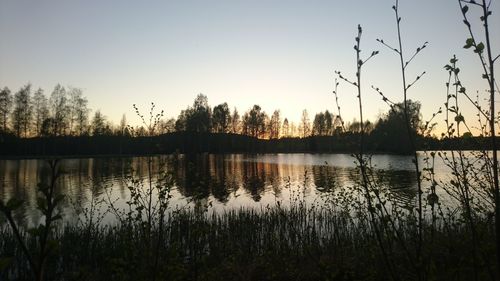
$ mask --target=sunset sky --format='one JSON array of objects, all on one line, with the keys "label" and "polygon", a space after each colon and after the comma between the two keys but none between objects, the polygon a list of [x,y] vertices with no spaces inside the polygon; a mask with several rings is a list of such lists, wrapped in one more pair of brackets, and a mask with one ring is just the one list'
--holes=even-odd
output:
[{"label": "sunset sky", "polygon": [[[207,0],[157,1],[77,1],[55,0],[48,1],[0,0],[0,87],[7,86],[14,92],[27,82],[44,89],[48,97],[56,84],[82,88],[91,108],[100,110],[116,124],[125,112],[130,122],[134,122],[132,104],[137,104],[146,111],[147,104],[154,102],[170,117],[177,117],[180,111],[190,105],[198,93],[206,94],[212,106],[225,102],[243,112],[257,103],[268,113],[280,108],[283,116],[297,122],[303,109],[308,109],[312,120],[314,113],[327,109],[336,112],[332,92],[336,70],[341,70],[346,76],[354,78],[355,64],[354,41],[359,23],[363,28],[362,49],[365,57],[376,49],[381,53],[366,65],[363,75],[366,116],[372,120],[388,109],[370,86],[377,85],[394,101],[402,100],[398,56],[374,40],[379,37],[396,46],[396,25],[391,0],[321,1],[270,0],[266,1]],[[468,35],[456,0],[400,0],[404,46],[409,57],[423,42],[428,41],[429,45],[408,69],[410,80],[423,71],[428,73],[410,91],[409,97],[422,102],[424,118],[428,117],[444,103],[447,74],[443,67],[455,53],[458,57],[463,81],[470,91],[477,91],[486,99],[485,85],[478,60],[473,52],[462,48]],[[351,120],[357,116],[355,88],[342,82],[339,91],[344,120]],[[491,22],[494,54],[500,53],[500,11],[498,3],[493,1]],[[471,107],[463,106],[467,116],[473,117]]]}]

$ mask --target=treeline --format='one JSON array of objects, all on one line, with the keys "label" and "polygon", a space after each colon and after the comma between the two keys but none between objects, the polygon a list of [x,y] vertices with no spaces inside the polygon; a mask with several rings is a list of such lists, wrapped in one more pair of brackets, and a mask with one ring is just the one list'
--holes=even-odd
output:
[{"label": "treeline", "polygon": [[[163,112],[155,115],[153,107],[150,113],[154,124],[143,123],[139,126],[129,126],[124,115],[118,125],[114,125],[98,110],[91,116],[88,101],[80,89],[56,85],[48,98],[42,89],[32,90],[32,85],[28,84],[20,88],[14,95],[6,86],[0,92],[0,155],[68,155],[169,153],[177,151],[183,153],[196,152],[350,152],[357,151],[361,124],[355,120],[346,124],[339,115],[335,115],[327,110],[316,114],[311,122],[307,110],[303,110],[299,124],[291,123],[288,118],[282,118],[280,111],[276,110],[269,116],[259,105],[255,105],[241,115],[236,108],[230,110],[228,104],[224,103],[211,107],[206,96],[201,94],[196,97],[192,105],[181,111],[177,118],[163,119]],[[407,105],[410,122],[409,127],[406,124],[402,104],[395,104],[375,122],[365,121],[366,149],[373,152],[386,152],[404,154],[411,152],[408,135],[415,136],[419,149],[446,149],[450,147],[477,149],[483,148],[487,144],[479,138],[470,138],[466,140],[439,140],[424,133],[431,125],[421,123],[421,103],[409,100]],[[148,119],[134,106],[138,115],[144,120]],[[408,128],[412,131],[408,134]]]},{"label": "treeline", "polygon": [[43,89],[39,88],[33,92],[32,84],[27,84],[13,94],[8,87],[4,87],[0,92],[0,133],[5,134],[12,134],[19,138],[58,136],[77,136],[100,135],[110,135],[116,133],[111,123],[107,121],[103,114],[99,110],[95,111],[94,116],[90,116],[91,111],[88,107],[88,101],[81,89],[70,87],[66,88],[58,84],[54,88],[49,97],[46,96]]},{"label": "treeline", "polygon": [[[303,110],[299,125],[292,122],[287,118],[282,118],[280,110],[276,110],[269,116],[259,105],[255,105],[241,115],[235,107],[231,112],[227,102],[211,107],[206,96],[201,94],[197,96],[192,105],[182,111],[177,118],[160,119],[153,133],[149,131],[147,125],[142,125],[133,127],[128,126],[125,114],[118,125],[111,123],[98,109],[91,116],[91,110],[88,106],[88,100],[83,94],[81,89],[56,85],[48,97],[42,89],[33,90],[32,84],[27,84],[14,93],[7,87],[0,90],[0,134],[11,134],[21,138],[56,136],[111,136],[116,135],[147,136],[151,134],[158,135],[174,132],[221,133],[228,133],[245,135],[265,139],[275,139],[287,137],[307,137],[313,135],[331,135],[341,131],[342,121],[340,117],[327,111],[316,114],[311,123],[307,110]],[[356,121],[349,127],[356,128]]]},{"label": "treeline", "polygon": [[357,135],[346,135],[335,137],[321,136],[302,138],[261,139],[245,135],[224,133],[173,132],[157,136],[144,137],[110,136],[73,136],[42,138],[27,138],[5,137],[1,139],[0,156],[8,157],[27,156],[50,156],[57,155],[61,156],[90,155],[136,155],[182,153],[281,153],[304,152],[349,152],[354,151]]},{"label": "treeline", "polygon": [[[82,136],[39,138],[32,138],[0,137],[0,157],[32,157],[57,156],[130,155],[165,154],[176,153],[186,154],[191,153],[353,153],[359,148],[359,134],[349,133],[332,136],[312,136],[305,138],[260,139],[248,136],[236,134],[208,133],[180,132],[173,132],[157,136],[147,137],[108,136]],[[491,149],[491,141],[484,137],[471,137],[439,140],[431,137],[417,136],[417,150],[484,150]],[[375,153],[409,154],[408,146],[402,144],[395,144],[396,140],[390,141],[378,141],[373,134],[367,138],[366,152]]]}]

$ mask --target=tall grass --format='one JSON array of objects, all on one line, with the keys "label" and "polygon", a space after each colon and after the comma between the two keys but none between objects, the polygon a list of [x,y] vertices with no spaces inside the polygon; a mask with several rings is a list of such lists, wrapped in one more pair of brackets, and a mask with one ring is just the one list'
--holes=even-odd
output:
[{"label": "tall grass", "polygon": [[[304,201],[297,201],[286,207],[277,206],[260,210],[244,209],[211,214],[192,210],[177,210],[166,215],[164,233],[160,234],[158,229],[152,230],[151,237],[164,236],[160,241],[163,251],[159,252],[155,278],[159,280],[387,280],[389,273],[380,255],[378,243],[369,220],[355,219],[348,211],[337,208],[320,208],[309,206]],[[146,262],[143,226],[138,222],[131,225],[99,226],[93,229],[89,243],[81,243],[88,237],[79,225],[68,225],[54,232],[54,238],[58,246],[59,251],[48,260],[46,276],[51,280],[151,280],[151,264]],[[459,220],[452,218],[447,223],[441,222],[433,227],[435,242],[432,246],[439,258],[426,272],[428,280],[470,280],[473,275],[472,258],[470,254],[474,246],[467,241],[468,231]],[[23,256],[17,254],[20,250],[11,230],[4,228],[1,233],[4,238],[0,249],[14,259],[0,276],[6,279],[30,280],[30,267]],[[416,280],[412,264],[407,261],[405,252],[401,251],[391,232],[381,232],[382,238],[391,249],[391,258],[397,260],[391,269],[403,280]],[[479,220],[477,225],[479,230],[485,234],[486,243],[491,243],[494,234],[486,221]],[[403,220],[396,225],[398,231],[405,234],[414,232],[414,223]],[[23,239],[27,245],[32,245],[36,239],[24,232]],[[419,242],[410,235],[405,235],[409,245],[415,247]],[[479,269],[480,277],[487,274],[485,267]],[[433,226],[423,223],[424,232]],[[488,251],[488,257],[494,257],[494,251]],[[430,245],[424,241],[423,248],[427,249]]]}]

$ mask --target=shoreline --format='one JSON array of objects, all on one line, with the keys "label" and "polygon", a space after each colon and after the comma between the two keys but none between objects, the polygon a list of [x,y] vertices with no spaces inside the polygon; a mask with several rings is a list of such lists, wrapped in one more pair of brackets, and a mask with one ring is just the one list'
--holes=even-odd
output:
[{"label": "shoreline", "polygon": [[[274,155],[283,154],[287,155],[298,154],[323,155],[351,155],[357,152],[340,151],[334,152],[322,152],[300,151],[295,152],[204,152],[182,153],[150,153],[122,154],[70,154],[66,155],[62,154],[46,155],[0,155],[0,160],[39,160],[62,159],[81,159],[98,158],[96,159],[105,158],[130,158],[137,157],[160,156],[185,155]],[[376,152],[365,152],[365,155],[380,155],[403,156],[411,157],[412,155],[389,152],[378,151]],[[443,152],[456,151],[458,150],[446,149],[442,149],[438,150],[418,150],[417,153],[434,152]],[[460,151],[468,152],[477,151],[481,151],[474,149],[462,149]]]}]

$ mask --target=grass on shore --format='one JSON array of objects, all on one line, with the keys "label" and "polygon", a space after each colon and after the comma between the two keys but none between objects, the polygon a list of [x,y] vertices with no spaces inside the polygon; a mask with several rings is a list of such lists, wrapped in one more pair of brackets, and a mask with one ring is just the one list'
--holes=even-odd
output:
[{"label": "grass on shore", "polygon": [[[46,280],[306,280],[388,280],[389,276],[369,222],[361,215],[354,219],[352,215],[340,211],[297,204],[287,208],[277,206],[258,211],[247,209],[216,214],[192,211],[171,212],[165,219],[164,233],[159,233],[157,227],[147,234],[143,223],[137,223],[84,227],[67,225],[57,227],[53,233],[55,244],[47,265]],[[444,220],[433,227],[427,225],[423,250],[425,258],[423,262],[427,280],[471,280],[477,276],[480,280],[487,279],[494,260],[494,230],[488,221],[478,221],[476,225],[482,239],[480,252],[484,255],[478,259],[470,255],[472,244],[465,224],[459,220]],[[28,264],[10,229],[4,226],[0,231],[0,251],[2,257],[10,257],[0,274],[0,280],[28,280],[32,278]],[[383,238],[389,250],[388,254],[393,265],[392,270],[403,280],[415,280],[414,264],[397,241],[396,234],[386,231]],[[414,235],[414,223],[400,222],[397,231],[404,234],[406,249],[415,250],[417,239]],[[33,252],[37,242],[25,231],[23,237]]]}]

